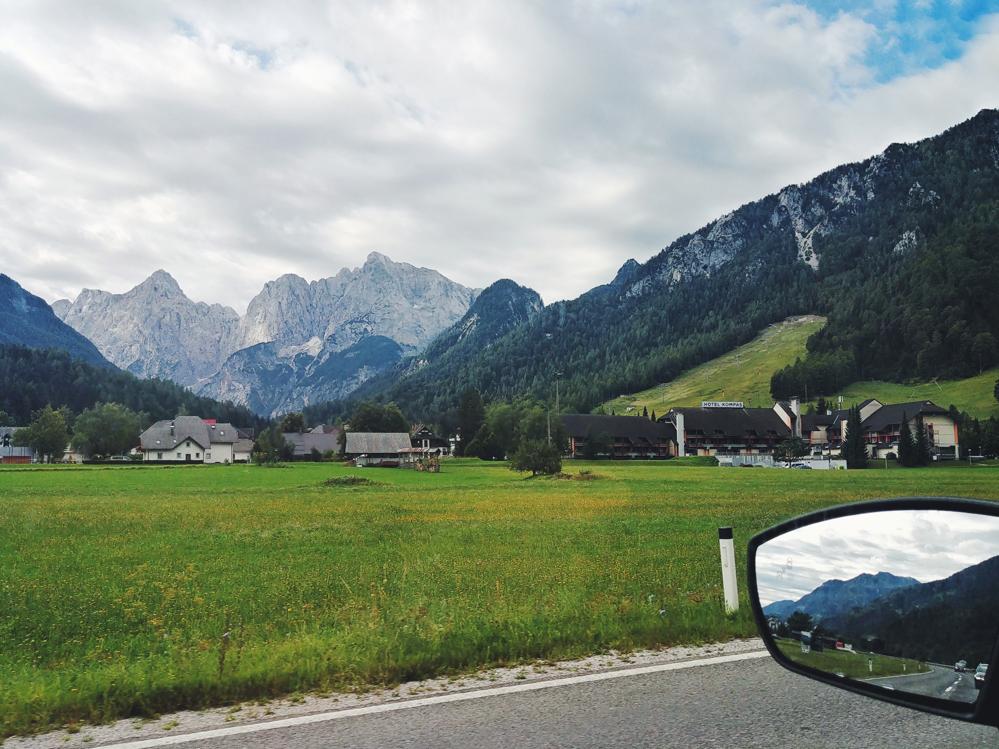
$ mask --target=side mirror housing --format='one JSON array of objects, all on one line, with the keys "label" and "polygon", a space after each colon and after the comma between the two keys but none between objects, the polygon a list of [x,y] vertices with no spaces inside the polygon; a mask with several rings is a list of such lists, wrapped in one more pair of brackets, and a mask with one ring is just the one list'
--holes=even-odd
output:
[{"label": "side mirror housing", "polygon": [[762,532],[750,540],[748,550],[749,597],[760,634],[773,658],[785,668],[828,684],[874,698],[952,718],[999,726],[999,686],[992,685],[999,659],[999,503],[953,498],[904,498],[843,505],[796,518]]}]

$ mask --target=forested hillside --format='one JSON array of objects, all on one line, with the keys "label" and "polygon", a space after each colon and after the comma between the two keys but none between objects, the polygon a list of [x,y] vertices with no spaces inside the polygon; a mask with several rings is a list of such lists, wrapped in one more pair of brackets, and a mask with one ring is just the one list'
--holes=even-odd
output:
[{"label": "forested hillside", "polygon": [[556,372],[561,372],[563,410],[585,411],[610,398],[673,379],[682,372],[748,341],[768,325],[793,315],[828,315],[829,324],[811,340],[807,357],[774,379],[776,395],[832,393],[855,379],[870,377],[963,376],[993,365],[999,356],[995,343],[999,327],[999,112],[987,110],[934,138],[910,145],[896,144],[867,161],[838,167],[801,186],[793,186],[744,206],[668,246],[644,265],[629,261],[612,282],[571,301],[552,304],[486,349],[451,363],[432,383],[411,375],[384,387],[378,397],[397,402],[414,417],[432,417],[453,408],[464,389],[474,386],[488,398],[525,394],[552,399]]},{"label": "forested hillside", "polygon": [[55,407],[67,406],[75,414],[100,402],[118,402],[137,412],[144,412],[153,420],[171,418],[181,413],[222,420],[241,427],[259,426],[265,422],[247,409],[197,396],[172,382],[155,379],[140,379],[121,370],[97,367],[73,358],[64,351],[31,349],[21,346],[0,346],[0,411],[4,411],[16,425],[26,425],[31,419],[31,413],[49,404]]},{"label": "forested hillside", "polygon": [[0,273],[0,345],[20,345],[38,349],[53,348],[67,351],[74,357],[100,367],[114,367],[101,354],[92,342],[61,321],[43,299],[28,292],[8,276]]}]

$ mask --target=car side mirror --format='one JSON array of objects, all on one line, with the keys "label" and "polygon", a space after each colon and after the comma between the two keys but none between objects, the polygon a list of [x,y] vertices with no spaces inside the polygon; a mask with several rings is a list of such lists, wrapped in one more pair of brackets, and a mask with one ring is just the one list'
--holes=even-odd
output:
[{"label": "car side mirror", "polygon": [[999,726],[999,687],[992,687],[999,639],[999,503],[949,498],[909,498],[842,505],[787,521],[752,538],[748,548],[748,578],[750,599],[757,625],[769,652],[779,664],[795,672],[867,696],[953,718]]}]

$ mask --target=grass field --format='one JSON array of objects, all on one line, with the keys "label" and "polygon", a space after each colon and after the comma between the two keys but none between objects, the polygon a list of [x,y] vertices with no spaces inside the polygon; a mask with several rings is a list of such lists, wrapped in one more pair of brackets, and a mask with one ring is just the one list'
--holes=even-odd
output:
[{"label": "grass field", "polygon": [[[673,463],[573,463],[567,470],[591,469],[598,480],[525,479],[500,463],[456,460],[437,474],[306,464],[272,469],[249,466],[6,468],[0,476],[0,736],[75,721],[96,721],[303,691],[359,687],[528,659],[565,657],[619,648],[720,640],[754,633],[746,604],[734,618],[722,615],[717,526],[734,526],[741,571],[747,541],[758,530],[801,512],[860,498],[921,494],[996,497],[999,469],[985,467],[846,472],[718,469]],[[376,484],[327,486],[327,479],[360,474]]]},{"label": "grass field", "polygon": [[811,651],[803,654],[799,641],[778,638],[776,642],[781,651],[796,663],[830,673],[837,673],[849,678],[858,679],[868,679],[905,674],[927,673],[931,669],[923,662],[884,655],[836,650]]},{"label": "grass field", "polygon": [[994,368],[974,377],[961,380],[943,380],[938,382],[903,384],[880,381],[863,381],[854,383],[840,393],[844,398],[844,404],[860,403],[867,398],[876,398],[884,403],[908,402],[928,399],[946,408],[953,404],[960,409],[980,418],[999,415],[999,404],[994,395],[995,384],[999,377],[999,368]]},{"label": "grass field", "polygon": [[824,325],[825,318],[814,316],[805,316],[789,319],[769,327],[752,341],[724,355],[692,369],[671,382],[631,395],[625,395],[602,404],[607,413],[627,414],[641,411],[645,407],[661,416],[672,407],[697,406],[704,400],[741,400],[748,406],[770,407],[773,402],[770,393],[770,378],[775,371],[794,362],[797,357],[804,356],[806,339]]}]

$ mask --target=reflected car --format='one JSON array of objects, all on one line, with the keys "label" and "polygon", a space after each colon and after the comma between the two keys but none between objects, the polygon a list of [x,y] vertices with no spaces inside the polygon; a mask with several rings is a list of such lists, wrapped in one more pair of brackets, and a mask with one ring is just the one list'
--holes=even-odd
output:
[{"label": "reflected car", "polygon": [[985,681],[988,667],[988,663],[980,663],[977,667],[974,676],[974,681],[976,689],[981,689]]},{"label": "reflected car", "polygon": [[954,668],[954,672],[963,672],[967,670],[967,662],[964,660],[960,660],[955,663]]}]

